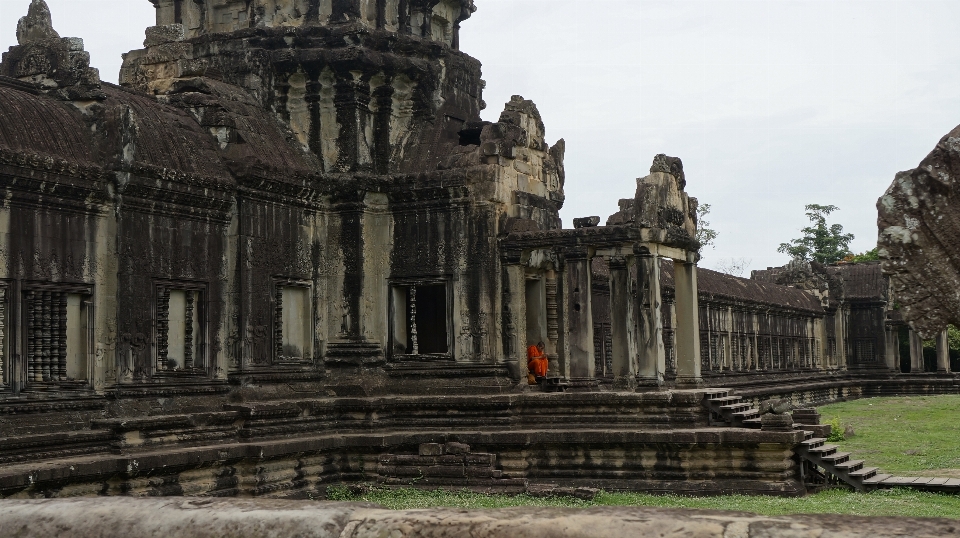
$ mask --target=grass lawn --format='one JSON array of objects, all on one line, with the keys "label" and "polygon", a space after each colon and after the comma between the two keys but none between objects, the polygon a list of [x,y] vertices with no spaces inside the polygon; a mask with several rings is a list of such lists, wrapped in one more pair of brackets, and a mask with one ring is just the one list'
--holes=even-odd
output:
[{"label": "grass lawn", "polygon": [[671,495],[661,496],[636,493],[601,493],[595,500],[587,501],[571,498],[537,498],[526,495],[511,496],[503,495],[488,495],[470,492],[424,491],[412,489],[389,490],[377,489],[361,495],[350,495],[345,488],[331,488],[331,498],[337,500],[374,502],[391,509],[414,509],[436,507],[451,507],[471,509],[484,509],[528,506],[585,508],[601,506],[641,506],[742,511],[766,515],[818,513],[887,516],[940,517],[960,519],[960,496],[917,492],[906,490],[888,490],[862,494],[841,490],[831,490],[800,498],[755,497],[739,495],[712,497],[683,497]]},{"label": "grass lawn", "polygon": [[[642,506],[729,510],[775,515],[807,513],[960,518],[960,496],[917,492],[909,490],[885,490],[864,494],[843,490],[830,490],[800,498],[753,497],[738,495],[711,497],[658,496],[635,493],[602,493],[592,502],[570,498],[539,498],[528,496],[487,495],[463,491],[459,492],[375,489],[364,494],[351,495],[346,487],[333,487],[329,493],[333,499],[373,502],[392,509],[410,509],[436,507],[474,508],[478,509],[526,506],[554,507]],[[843,426],[852,426],[856,434],[837,444],[860,459],[887,472],[916,476],[929,475],[960,477],[960,396],[931,396],[864,399],[821,407],[820,411],[824,421],[837,417]]]},{"label": "grass lawn", "polygon": [[865,460],[867,465],[878,467],[885,472],[910,476],[935,476],[960,478],[960,395],[872,398],[823,406],[819,409],[824,423],[838,417],[843,427],[851,426],[856,434],[836,443],[856,458]]}]

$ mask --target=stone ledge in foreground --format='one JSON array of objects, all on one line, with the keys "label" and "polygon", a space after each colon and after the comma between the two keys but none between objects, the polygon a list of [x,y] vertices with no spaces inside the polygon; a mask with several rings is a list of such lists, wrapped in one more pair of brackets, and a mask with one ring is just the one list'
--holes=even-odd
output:
[{"label": "stone ledge in foreground", "polygon": [[0,536],[77,538],[92,536],[103,538],[168,538],[172,536],[191,538],[241,538],[266,537],[345,538],[417,537],[432,538],[464,536],[475,538],[552,538],[556,537],[617,538],[628,536],[676,536],[706,538],[816,537],[823,538],[947,537],[960,535],[960,521],[941,519],[895,518],[874,518],[832,515],[760,516],[748,513],[653,508],[609,507],[587,509],[521,508],[490,510],[435,509],[391,511],[372,504],[250,499],[212,499],[173,497],[148,499],[115,498],[92,498],[0,501]]}]

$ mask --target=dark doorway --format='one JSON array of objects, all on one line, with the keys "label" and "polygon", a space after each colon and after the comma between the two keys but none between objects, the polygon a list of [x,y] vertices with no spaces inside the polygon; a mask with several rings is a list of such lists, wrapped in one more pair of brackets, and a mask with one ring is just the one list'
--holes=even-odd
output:
[{"label": "dark doorway", "polygon": [[447,312],[446,285],[432,285],[416,286],[416,329],[417,341],[420,354],[448,354]]},{"label": "dark doorway", "polygon": [[411,358],[425,356],[450,356],[449,334],[450,322],[448,314],[447,287],[443,282],[430,284],[406,284],[393,286],[391,306],[391,346],[394,357],[410,356]]},{"label": "dark doorway", "polygon": [[911,368],[910,347],[909,329],[906,327],[900,327],[898,331],[899,357],[900,373],[909,373]]}]

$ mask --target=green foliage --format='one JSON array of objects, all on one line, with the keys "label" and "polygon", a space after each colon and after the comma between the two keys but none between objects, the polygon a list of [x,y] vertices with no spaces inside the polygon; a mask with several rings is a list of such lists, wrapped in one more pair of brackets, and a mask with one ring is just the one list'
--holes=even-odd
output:
[{"label": "green foliage", "polygon": [[[951,325],[947,327],[949,349],[956,352],[960,352],[960,330]],[[936,350],[936,339],[932,339],[923,341],[923,348],[925,349]]]},{"label": "green foliage", "polygon": [[840,442],[845,440],[844,427],[840,421],[839,417],[835,417],[824,423],[831,425],[831,432],[827,440],[830,442]]},{"label": "green foliage", "polygon": [[606,506],[639,506],[743,511],[769,516],[808,513],[920,517],[942,517],[960,519],[960,496],[903,490],[884,490],[863,494],[841,489],[834,489],[800,498],[735,495],[704,497],[690,497],[674,495],[657,495],[628,492],[603,492],[591,501],[567,497],[535,497],[528,495],[492,495],[463,491],[428,491],[413,489],[397,489],[375,488],[343,500],[377,503],[389,509],[419,509],[437,507],[451,507],[467,509],[487,509],[517,507],[550,507],[583,508]]},{"label": "green foliage", "polygon": [[842,225],[838,224],[827,225],[827,217],[839,208],[832,205],[809,204],[805,206],[806,214],[813,225],[801,229],[803,237],[780,245],[778,252],[790,254],[794,259],[810,260],[825,264],[829,264],[837,262],[852,254],[849,249],[849,244],[854,238],[853,234],[844,234]]},{"label": "green foliage", "polygon": [[948,328],[948,336],[949,346],[951,350],[955,351],[960,352],[960,329],[951,325]]},{"label": "green foliage", "polygon": [[697,209],[697,222],[698,222],[696,238],[701,245],[701,251],[708,246],[715,248],[715,240],[719,234],[714,230],[709,228],[710,223],[704,219],[711,211],[711,204],[700,204]]},{"label": "green foliage", "polygon": [[327,499],[333,501],[347,501],[351,500],[355,497],[348,487],[343,485],[332,485],[327,488],[326,493]]},{"label": "green foliage", "polygon": [[878,247],[873,249],[859,254],[851,254],[844,258],[844,261],[849,262],[856,263],[874,261],[879,261]]}]

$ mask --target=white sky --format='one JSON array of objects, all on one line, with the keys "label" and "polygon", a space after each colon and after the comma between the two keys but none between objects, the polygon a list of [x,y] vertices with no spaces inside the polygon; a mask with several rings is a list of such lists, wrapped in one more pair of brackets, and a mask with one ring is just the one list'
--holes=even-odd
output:
[{"label": "white sky", "polygon": [[[754,269],[786,263],[787,256],[775,252],[779,244],[798,236],[806,221],[802,208],[807,203],[833,204],[842,208],[833,218],[856,236],[852,250],[865,251],[876,245],[876,201],[898,171],[913,168],[960,119],[960,1],[951,0],[475,0],[480,10],[462,26],[461,48],[484,63],[486,119],[495,120],[511,95],[519,94],[538,103],[551,142],[561,136],[567,140],[567,202],[562,214],[568,227],[575,217],[616,212],[618,198],[633,197],[636,177],[645,176],[656,153],[682,157],[691,194],[712,205],[711,226],[720,233],[715,249],[705,251],[702,266],[709,267],[728,258],[749,258]],[[153,8],[148,0],[48,0],[60,35],[82,37],[104,80],[116,81],[122,52],[142,47],[143,29],[153,23]],[[25,14],[30,0],[0,0],[0,50],[15,44],[16,20]]]}]

